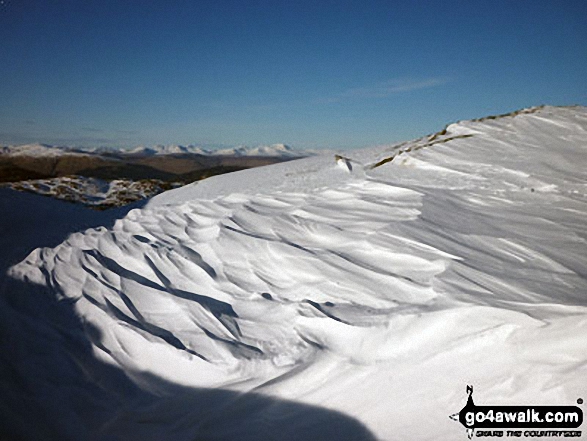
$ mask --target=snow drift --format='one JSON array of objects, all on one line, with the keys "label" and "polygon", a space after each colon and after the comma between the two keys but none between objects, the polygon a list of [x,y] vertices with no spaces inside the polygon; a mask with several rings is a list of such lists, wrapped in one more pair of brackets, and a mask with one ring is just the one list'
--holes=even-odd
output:
[{"label": "snow drift", "polygon": [[212,178],[162,194],[108,226],[75,233],[53,248],[38,248],[9,270],[2,292],[2,409],[6,411],[2,427],[12,436],[70,439],[458,439],[465,430],[447,417],[464,406],[466,384],[474,384],[477,400],[497,404],[573,404],[587,393],[587,166],[587,109],[542,107],[505,116],[453,124],[436,134],[396,146],[313,157]]}]

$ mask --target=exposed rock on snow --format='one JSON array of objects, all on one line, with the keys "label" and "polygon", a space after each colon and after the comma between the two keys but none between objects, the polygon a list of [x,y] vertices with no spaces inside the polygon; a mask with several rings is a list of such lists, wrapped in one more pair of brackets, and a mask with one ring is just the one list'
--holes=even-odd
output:
[{"label": "exposed rock on snow", "polygon": [[118,179],[110,181],[79,176],[65,176],[56,178],[22,181],[10,184],[9,187],[16,190],[31,192],[46,196],[51,196],[57,199],[79,203],[88,206],[102,209],[121,206],[151,197],[167,190],[178,187],[178,184],[166,182],[154,179],[145,179],[136,181],[125,179]]}]

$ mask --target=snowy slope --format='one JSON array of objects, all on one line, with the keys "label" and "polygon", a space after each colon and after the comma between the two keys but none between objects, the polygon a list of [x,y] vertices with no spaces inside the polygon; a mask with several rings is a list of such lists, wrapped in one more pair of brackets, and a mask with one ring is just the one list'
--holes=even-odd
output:
[{"label": "snowy slope", "polygon": [[[26,399],[43,409],[51,407],[53,418],[45,430],[58,438],[147,439],[465,439],[464,428],[447,417],[465,405],[465,385],[474,384],[479,404],[573,404],[587,393],[587,160],[587,108],[534,108],[508,116],[452,124],[439,133],[404,144],[352,152],[336,157],[330,154],[216,177],[158,195],[145,208],[131,211],[111,227],[76,233],[54,248],[37,249],[8,272],[25,297],[40,289],[69,312],[39,314],[42,329],[69,329],[47,343],[76,369],[47,355],[26,356],[16,351],[10,368],[23,381]],[[32,365],[46,365],[43,375],[31,379]],[[14,310],[24,318],[29,310],[17,303]],[[75,398],[81,393],[90,398],[86,404]],[[67,383],[75,384],[70,392],[62,392]],[[63,314],[76,324],[65,326]]]}]

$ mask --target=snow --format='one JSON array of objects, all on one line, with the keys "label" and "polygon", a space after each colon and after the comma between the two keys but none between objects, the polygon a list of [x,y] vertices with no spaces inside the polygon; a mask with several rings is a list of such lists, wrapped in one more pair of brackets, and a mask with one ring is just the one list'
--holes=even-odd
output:
[{"label": "snow", "polygon": [[127,151],[123,150],[119,150],[119,152],[124,153],[132,154],[151,155],[159,155],[182,154],[198,154],[205,155],[210,153],[200,147],[191,145],[187,146],[175,145],[155,145],[157,146],[149,147],[139,146]]},{"label": "snow", "polygon": [[293,149],[293,148],[284,144],[274,144],[263,146],[263,145],[254,147],[242,146],[213,150],[205,149],[201,147],[192,145],[186,146],[170,145],[172,146],[156,146],[152,148],[139,148],[132,150],[132,153],[138,153],[154,155],[179,154],[196,154],[208,156],[218,155],[221,156],[253,156],[295,158],[309,155],[313,152]]},{"label": "snow", "polygon": [[132,202],[150,197],[156,194],[163,192],[165,188],[176,187],[181,183],[172,183],[168,184],[162,181],[153,179],[134,181],[126,179],[120,179],[108,181],[80,176],[62,176],[53,178],[21,181],[5,184],[12,189],[31,192],[64,200],[98,208],[106,208],[125,205]]},{"label": "snow", "polygon": [[9,156],[54,157],[66,155],[76,155],[114,153],[151,156],[193,154],[208,156],[229,156],[250,157],[254,156],[271,157],[294,158],[313,155],[316,151],[295,149],[285,144],[260,145],[255,147],[243,146],[213,150],[193,145],[157,145],[150,147],[138,146],[131,149],[102,147],[96,148],[76,148],[61,146],[54,146],[37,143],[24,145],[6,146],[0,146],[0,154]]},{"label": "snow", "polygon": [[298,157],[312,154],[313,152],[297,150],[285,144],[271,144],[273,145],[250,147],[243,146],[227,149],[222,149],[214,151],[213,154],[225,155],[248,156],[258,156],[281,157]]},{"label": "snow", "polygon": [[[48,439],[454,439],[465,438],[464,428],[448,418],[466,404],[465,385],[474,384],[477,404],[573,404],[587,394],[587,223],[587,108],[540,107],[507,116],[451,124],[442,132],[404,144],[313,157],[211,178],[161,194],[122,218],[105,220],[104,227],[74,232],[62,241],[13,260],[2,286],[1,330],[9,337],[0,342],[4,379],[0,406],[10,418],[0,424],[8,434]],[[25,423],[36,417],[37,427]]]},{"label": "snow", "polygon": [[20,157],[21,156],[44,157],[57,157],[65,155],[70,155],[79,156],[85,154],[73,150],[67,147],[57,146],[53,146],[45,144],[36,143],[34,144],[30,144],[14,146],[6,146],[0,147],[0,154],[8,156]]}]

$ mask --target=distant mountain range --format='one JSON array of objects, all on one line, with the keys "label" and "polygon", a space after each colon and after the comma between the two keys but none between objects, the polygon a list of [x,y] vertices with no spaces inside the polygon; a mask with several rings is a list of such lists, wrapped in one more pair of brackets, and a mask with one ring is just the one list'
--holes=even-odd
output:
[{"label": "distant mountain range", "polygon": [[138,147],[132,150],[100,148],[92,149],[81,149],[36,143],[24,145],[0,147],[0,183],[15,189],[47,195],[96,207],[105,208],[148,197],[170,188],[200,180],[212,176],[300,158],[314,153],[295,150],[285,144],[251,147],[240,147],[218,150],[208,150],[194,145],[184,146],[177,145],[148,147]]},{"label": "distant mountain range", "polygon": [[85,149],[36,143],[32,144],[0,147],[0,155],[15,156],[46,157],[54,157],[66,155],[108,155],[141,156],[182,155],[221,156],[252,157],[297,158],[311,155],[315,152],[298,150],[284,144],[277,144],[252,147],[242,146],[216,150],[205,149],[199,146],[189,145],[185,146],[179,145],[159,145],[151,147],[139,146],[133,149],[123,149],[103,148]]}]

